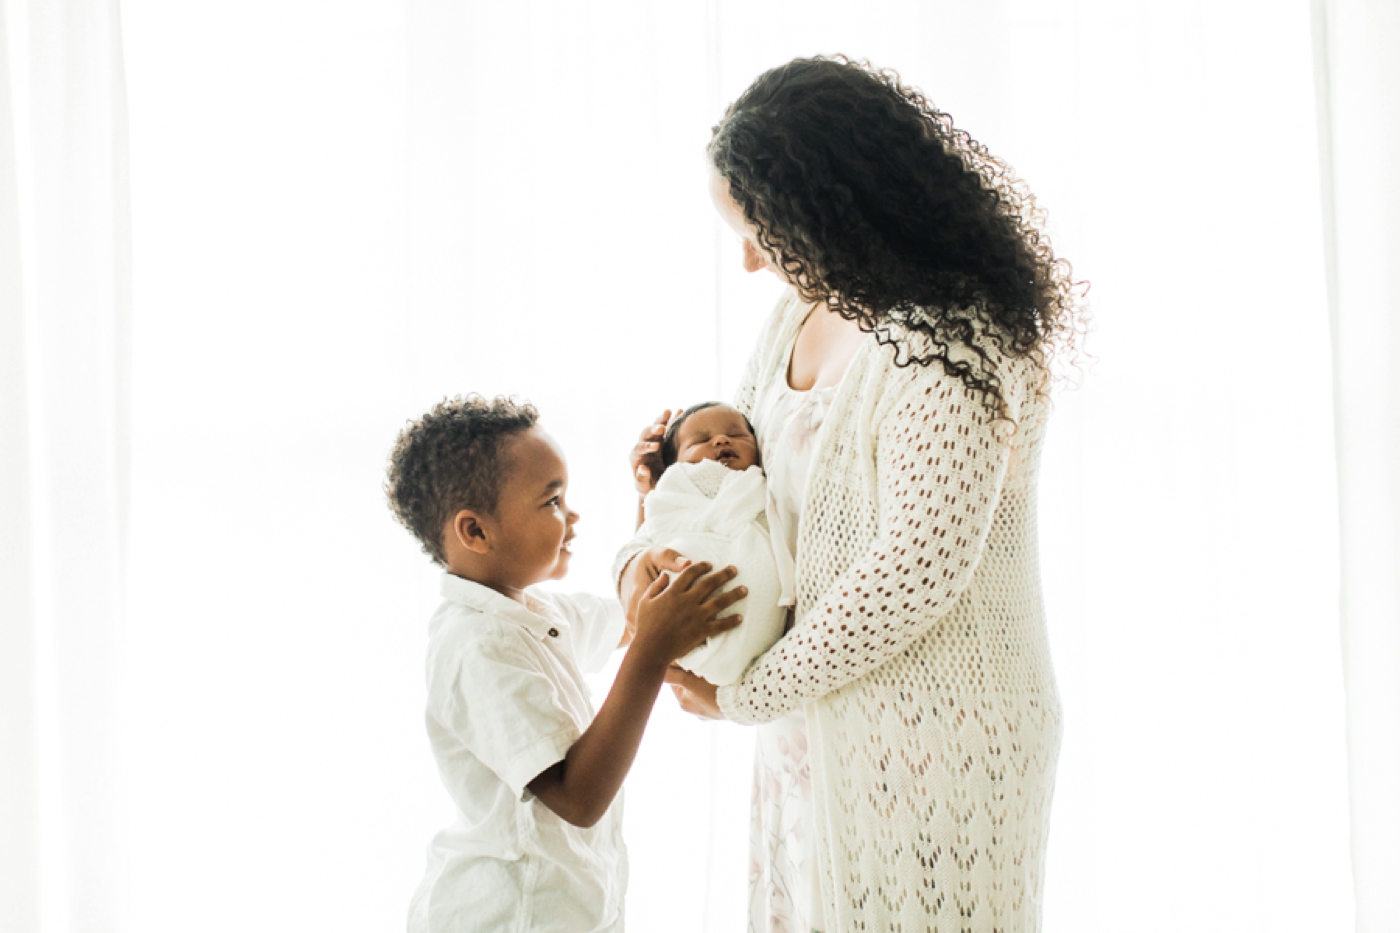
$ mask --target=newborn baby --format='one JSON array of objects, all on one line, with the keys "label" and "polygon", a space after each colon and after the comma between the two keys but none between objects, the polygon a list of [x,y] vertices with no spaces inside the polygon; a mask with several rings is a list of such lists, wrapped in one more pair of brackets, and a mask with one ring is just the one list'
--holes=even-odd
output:
[{"label": "newborn baby", "polygon": [[732,608],[745,619],[739,627],[714,637],[676,663],[717,686],[736,682],[751,662],[782,636],[788,607],[792,604],[792,562],[785,550],[776,554],[769,535],[767,488],[754,435],[746,416],[729,406],[709,401],[687,409],[670,424],[660,445],[665,470],[644,504],[645,521],[638,534],[655,545],[672,548],[694,561],[706,561],[717,567],[732,565],[740,572],[731,586],[746,585],[749,594]]}]

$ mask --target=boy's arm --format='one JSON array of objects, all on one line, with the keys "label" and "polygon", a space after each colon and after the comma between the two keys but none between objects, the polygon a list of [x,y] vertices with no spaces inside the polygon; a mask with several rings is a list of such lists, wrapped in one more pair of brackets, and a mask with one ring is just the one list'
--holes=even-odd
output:
[{"label": "boy's arm", "polygon": [[594,720],[569,750],[565,758],[544,771],[528,785],[531,792],[562,819],[577,826],[590,827],[598,822],[611,804],[629,771],[669,663],[655,655],[648,655],[634,647],[624,658],[610,692]]},{"label": "boy's arm", "polygon": [[636,639],[622,662],[614,685],[593,721],[562,759],[529,782],[528,789],[563,820],[578,826],[591,827],[601,819],[620,789],[636,755],[648,719],[670,663],[709,638],[740,624],[737,615],[716,620],[715,616],[744,596],[743,588],[718,592],[737,573],[731,568],[710,574],[708,564],[694,563],[670,582],[662,576],[648,589],[639,606]]}]

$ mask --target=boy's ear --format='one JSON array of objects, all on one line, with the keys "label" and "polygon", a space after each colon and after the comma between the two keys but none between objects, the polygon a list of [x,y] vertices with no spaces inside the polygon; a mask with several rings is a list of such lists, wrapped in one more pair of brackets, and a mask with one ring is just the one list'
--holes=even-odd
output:
[{"label": "boy's ear", "polygon": [[490,548],[487,532],[480,514],[472,510],[464,509],[455,514],[450,522],[449,533],[454,535],[464,548],[479,554],[485,554]]}]

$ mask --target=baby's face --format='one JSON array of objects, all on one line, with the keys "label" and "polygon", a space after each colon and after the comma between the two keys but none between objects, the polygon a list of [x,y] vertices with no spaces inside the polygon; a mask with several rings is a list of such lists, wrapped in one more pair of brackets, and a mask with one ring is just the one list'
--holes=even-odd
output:
[{"label": "baby's face", "polygon": [[677,462],[696,463],[706,460],[719,461],[731,470],[742,471],[758,463],[758,450],[756,441],[743,415],[729,406],[713,406],[695,413],[685,420],[676,434]]}]

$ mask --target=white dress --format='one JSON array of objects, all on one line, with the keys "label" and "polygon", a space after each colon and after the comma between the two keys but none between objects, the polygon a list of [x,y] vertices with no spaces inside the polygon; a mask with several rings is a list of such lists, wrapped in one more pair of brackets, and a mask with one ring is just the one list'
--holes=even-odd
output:
[{"label": "white dress", "polygon": [[[817,879],[811,776],[804,714],[800,708],[775,721],[757,727],[750,835],[749,933],[805,933],[823,928]],[[787,381],[788,365],[780,367],[753,420],[769,483],[774,547],[784,547],[797,563],[797,534],[801,508],[817,435],[836,389],[835,385],[803,392],[790,388]]]}]

